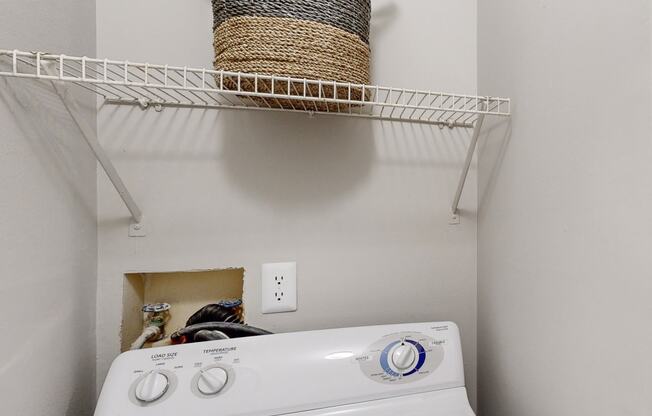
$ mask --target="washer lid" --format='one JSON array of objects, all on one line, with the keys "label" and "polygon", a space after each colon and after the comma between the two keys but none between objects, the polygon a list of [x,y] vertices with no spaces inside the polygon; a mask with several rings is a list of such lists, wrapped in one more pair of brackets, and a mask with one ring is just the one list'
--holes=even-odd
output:
[{"label": "washer lid", "polygon": [[340,416],[344,413],[348,416],[469,416],[475,416],[468,402],[466,388],[457,388],[417,394],[389,399],[385,399],[312,411],[302,412],[300,416]]}]

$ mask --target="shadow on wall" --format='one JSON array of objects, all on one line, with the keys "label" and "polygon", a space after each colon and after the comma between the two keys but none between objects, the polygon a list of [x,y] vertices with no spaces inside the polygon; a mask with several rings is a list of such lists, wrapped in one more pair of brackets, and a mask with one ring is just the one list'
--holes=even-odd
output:
[{"label": "shadow on wall", "polygon": [[462,166],[470,141],[471,130],[458,128],[451,129],[430,125],[383,121],[377,122],[376,141],[379,162],[385,165],[390,165],[410,167],[427,167],[457,171]]},{"label": "shadow on wall", "polygon": [[242,192],[263,203],[289,209],[331,203],[354,191],[369,176],[375,157],[375,142],[371,123],[352,119],[334,119],[330,117],[317,117],[313,119],[295,114],[261,113],[254,114],[228,113],[220,125],[221,135],[224,139],[222,152],[223,168],[230,182]]},{"label": "shadow on wall", "polygon": [[[374,45],[378,44],[379,45],[383,43],[382,39],[386,33],[388,28],[395,22],[400,12],[399,8],[394,2],[375,8],[372,1],[372,13],[370,25],[370,46],[372,50],[372,58],[373,56]],[[375,70],[374,72],[373,58],[372,60],[371,73],[372,85],[373,83],[374,76]]]},{"label": "shadow on wall", "polygon": [[[349,199],[363,189],[373,189],[377,198],[382,198],[416,192],[417,187],[404,184],[427,184],[425,188],[418,186],[418,192],[431,194],[441,192],[442,186],[448,188],[452,198],[471,135],[471,129],[451,129],[419,124],[400,123],[321,115],[310,118],[306,115],[280,112],[195,110],[167,108],[162,112],[144,111],[137,108],[103,105],[98,122],[102,142],[111,157],[118,165],[122,162],[145,164],[137,167],[142,174],[141,180],[148,180],[153,173],[151,163],[165,163],[159,167],[176,174],[166,178],[169,189],[186,185],[188,181],[202,183],[196,189],[202,193],[211,192],[210,186],[225,186],[257,205],[296,212],[335,205]],[[164,179],[151,177],[152,183],[161,184]],[[122,215],[115,220],[121,224],[127,219]],[[129,185],[132,178],[126,174],[125,179]]]},{"label": "shadow on wall", "polygon": [[382,34],[383,30],[388,26],[394,21],[395,21],[400,11],[398,6],[393,2],[392,3],[386,4],[381,7],[372,9],[371,26],[370,32],[373,34]]},{"label": "shadow on wall", "polygon": [[482,156],[479,158],[480,168],[483,172],[479,176],[478,215],[480,221],[483,217],[485,212],[483,208],[491,204],[491,200],[501,167],[511,140],[512,134],[512,117],[505,119],[500,119],[486,124],[481,137],[479,151]]},{"label": "shadow on wall", "polygon": [[222,123],[229,111],[222,111],[211,109],[196,109],[166,108],[159,113],[149,109],[144,111],[136,106],[109,105],[104,103],[99,107],[98,128],[103,146],[115,161],[133,161],[154,160],[171,163],[213,160],[220,158],[220,148],[216,128]]},{"label": "shadow on wall", "polygon": [[[81,193],[89,180],[87,176],[88,169],[95,167],[95,159],[77,128],[50,84],[33,82],[32,80],[0,80],[0,101],[6,108],[37,158],[41,166],[56,189],[66,189],[70,198],[69,204],[74,207],[78,204],[84,207],[84,212],[91,220],[96,218],[94,195]],[[84,114],[95,117],[96,108],[89,108],[86,104],[95,102],[94,97],[76,89],[73,96],[83,110]],[[85,153],[88,157],[80,161],[79,152]]]},{"label": "shadow on wall", "polygon": [[[191,166],[212,167],[217,177],[226,179],[226,184],[236,192],[260,205],[291,210],[302,210],[336,204],[382,178],[382,191],[391,196],[406,190],[405,183],[431,183],[433,188],[418,188],[423,192],[438,192],[437,184],[444,180],[452,196],[469,143],[471,130],[440,128],[436,126],[378,121],[319,115],[313,118],[300,114],[273,112],[166,109],[160,113],[133,108],[104,105],[101,109],[99,127],[103,144],[115,163],[163,162],[169,172],[178,172],[170,186],[187,181],[202,181],[198,174],[205,171],[192,169]],[[200,188],[202,192],[210,192],[210,185],[218,185],[214,178],[208,177]],[[143,178],[152,174],[151,166],[141,166]],[[382,169],[382,177],[373,173]],[[131,179],[128,174],[125,178],[128,184]],[[127,219],[121,216],[120,223]]]}]

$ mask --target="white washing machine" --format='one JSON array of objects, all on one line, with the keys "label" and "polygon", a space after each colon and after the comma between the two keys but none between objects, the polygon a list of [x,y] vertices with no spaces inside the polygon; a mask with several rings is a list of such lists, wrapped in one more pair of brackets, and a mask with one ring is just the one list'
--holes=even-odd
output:
[{"label": "white washing machine", "polygon": [[94,416],[264,416],[300,414],[304,416],[418,416],[473,416],[465,388],[459,330],[452,322],[443,322],[350,328],[271,335],[199,343],[128,352],[121,355],[113,362],[100,396]]}]

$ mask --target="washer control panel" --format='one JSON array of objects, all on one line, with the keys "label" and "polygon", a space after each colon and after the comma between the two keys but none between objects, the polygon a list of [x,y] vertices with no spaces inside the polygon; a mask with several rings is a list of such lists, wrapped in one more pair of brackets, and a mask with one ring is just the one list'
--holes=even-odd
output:
[{"label": "washer control panel", "polygon": [[371,345],[365,353],[358,358],[362,372],[369,378],[380,383],[410,383],[424,378],[433,373],[436,368],[441,364],[444,358],[444,349],[432,338],[424,334],[416,332],[401,332],[387,335]]},{"label": "washer control panel", "polygon": [[392,397],[405,397],[414,394],[465,387],[459,330],[452,321],[408,324],[334,329],[221,340],[126,352],[117,357],[110,368],[97,405],[95,416],[155,416],[185,414],[198,415],[218,414],[224,416],[292,414]]}]

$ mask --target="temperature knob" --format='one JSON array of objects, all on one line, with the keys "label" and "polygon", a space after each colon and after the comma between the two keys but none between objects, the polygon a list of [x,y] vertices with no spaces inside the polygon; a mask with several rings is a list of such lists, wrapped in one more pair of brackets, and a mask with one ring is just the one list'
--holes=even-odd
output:
[{"label": "temperature knob", "polygon": [[148,403],[154,402],[163,396],[168,389],[169,383],[167,376],[157,371],[152,371],[144,376],[138,383],[135,390],[135,395],[137,399],[143,402]]},{"label": "temperature knob", "polygon": [[202,394],[209,395],[214,395],[220,392],[226,384],[228,380],[228,375],[225,369],[217,367],[214,367],[202,370],[201,369],[197,383],[197,388]]},{"label": "temperature knob", "polygon": [[393,364],[398,370],[403,371],[411,368],[416,360],[417,354],[414,348],[411,344],[400,344],[392,353],[391,359]]}]

